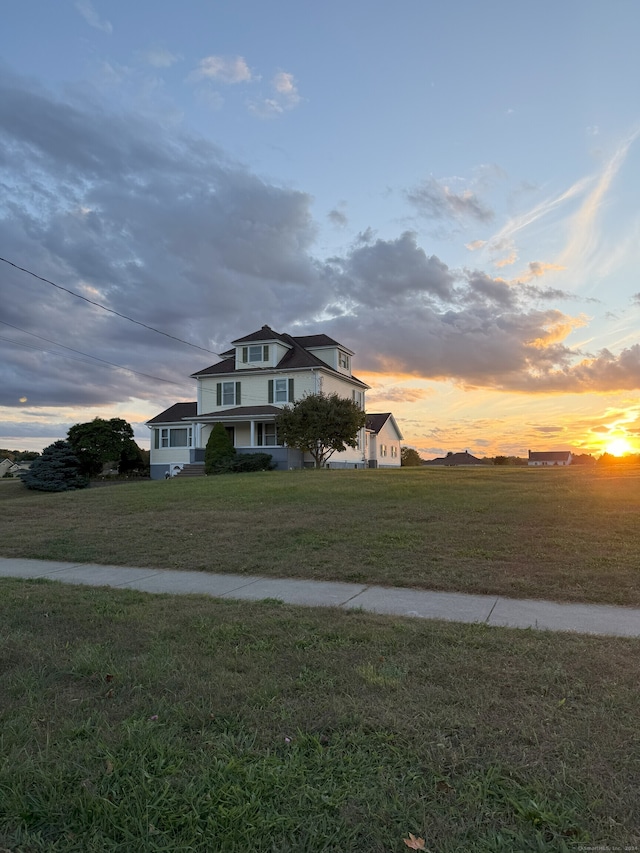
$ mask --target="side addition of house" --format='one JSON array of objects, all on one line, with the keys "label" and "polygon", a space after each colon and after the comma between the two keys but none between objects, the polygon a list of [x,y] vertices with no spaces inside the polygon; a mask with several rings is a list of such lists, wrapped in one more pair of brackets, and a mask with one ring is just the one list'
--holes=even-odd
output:
[{"label": "side addition of house", "polygon": [[[232,342],[232,349],[221,354],[221,361],[191,375],[196,383],[196,401],[177,403],[147,422],[151,432],[151,478],[161,479],[192,468],[194,473],[203,470],[205,446],[214,423],[223,423],[238,453],[269,452],[277,469],[301,468],[312,464],[311,457],[306,458],[302,452],[282,445],[277,438],[275,420],[281,409],[306,395],[318,393],[334,394],[350,399],[364,410],[367,385],[352,374],[352,351],[324,334],[298,337],[276,332],[268,326]],[[360,431],[357,448],[334,454],[329,463],[330,467],[399,467],[401,433],[391,413],[368,415],[366,426]]]}]

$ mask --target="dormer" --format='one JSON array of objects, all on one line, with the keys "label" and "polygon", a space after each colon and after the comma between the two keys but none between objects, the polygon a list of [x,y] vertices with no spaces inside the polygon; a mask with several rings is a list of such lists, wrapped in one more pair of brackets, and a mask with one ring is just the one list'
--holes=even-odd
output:
[{"label": "dormer", "polygon": [[338,372],[346,376],[351,376],[352,372],[351,368],[353,352],[341,345],[329,346],[309,347],[308,351],[323,361]]},{"label": "dormer", "polygon": [[289,345],[280,340],[280,336],[267,326],[263,326],[260,331],[233,342],[235,350],[235,370],[250,369],[263,369],[276,367],[289,349]]}]

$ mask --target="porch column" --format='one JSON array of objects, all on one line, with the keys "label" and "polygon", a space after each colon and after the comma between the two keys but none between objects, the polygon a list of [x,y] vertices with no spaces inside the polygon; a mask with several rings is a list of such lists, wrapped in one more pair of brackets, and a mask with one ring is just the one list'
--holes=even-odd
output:
[{"label": "porch column", "polygon": [[255,421],[251,419],[250,424],[250,444],[252,448],[256,446],[255,443]]}]

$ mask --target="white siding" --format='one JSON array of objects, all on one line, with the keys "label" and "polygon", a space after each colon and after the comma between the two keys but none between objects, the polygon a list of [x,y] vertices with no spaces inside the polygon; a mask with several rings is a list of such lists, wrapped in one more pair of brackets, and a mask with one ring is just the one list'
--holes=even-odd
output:
[{"label": "white siding", "polygon": [[[377,457],[379,467],[400,467],[401,463],[401,441],[398,439],[396,431],[390,417],[377,434],[375,447],[377,452],[376,459]],[[381,447],[386,447],[386,456],[381,456]]]}]

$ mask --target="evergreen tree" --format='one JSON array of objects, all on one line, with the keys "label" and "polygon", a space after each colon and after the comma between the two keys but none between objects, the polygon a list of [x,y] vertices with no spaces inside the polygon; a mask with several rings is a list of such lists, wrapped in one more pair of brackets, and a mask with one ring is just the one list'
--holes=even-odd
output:
[{"label": "evergreen tree", "polygon": [[33,461],[28,471],[20,475],[27,489],[56,492],[85,488],[90,484],[87,477],[80,473],[80,463],[69,442],[60,440],[45,448],[40,456]]},{"label": "evergreen tree", "polygon": [[215,423],[209,436],[205,450],[205,473],[210,474],[219,473],[226,470],[231,470],[231,464],[236,455],[236,451],[226,430],[221,423]]}]

